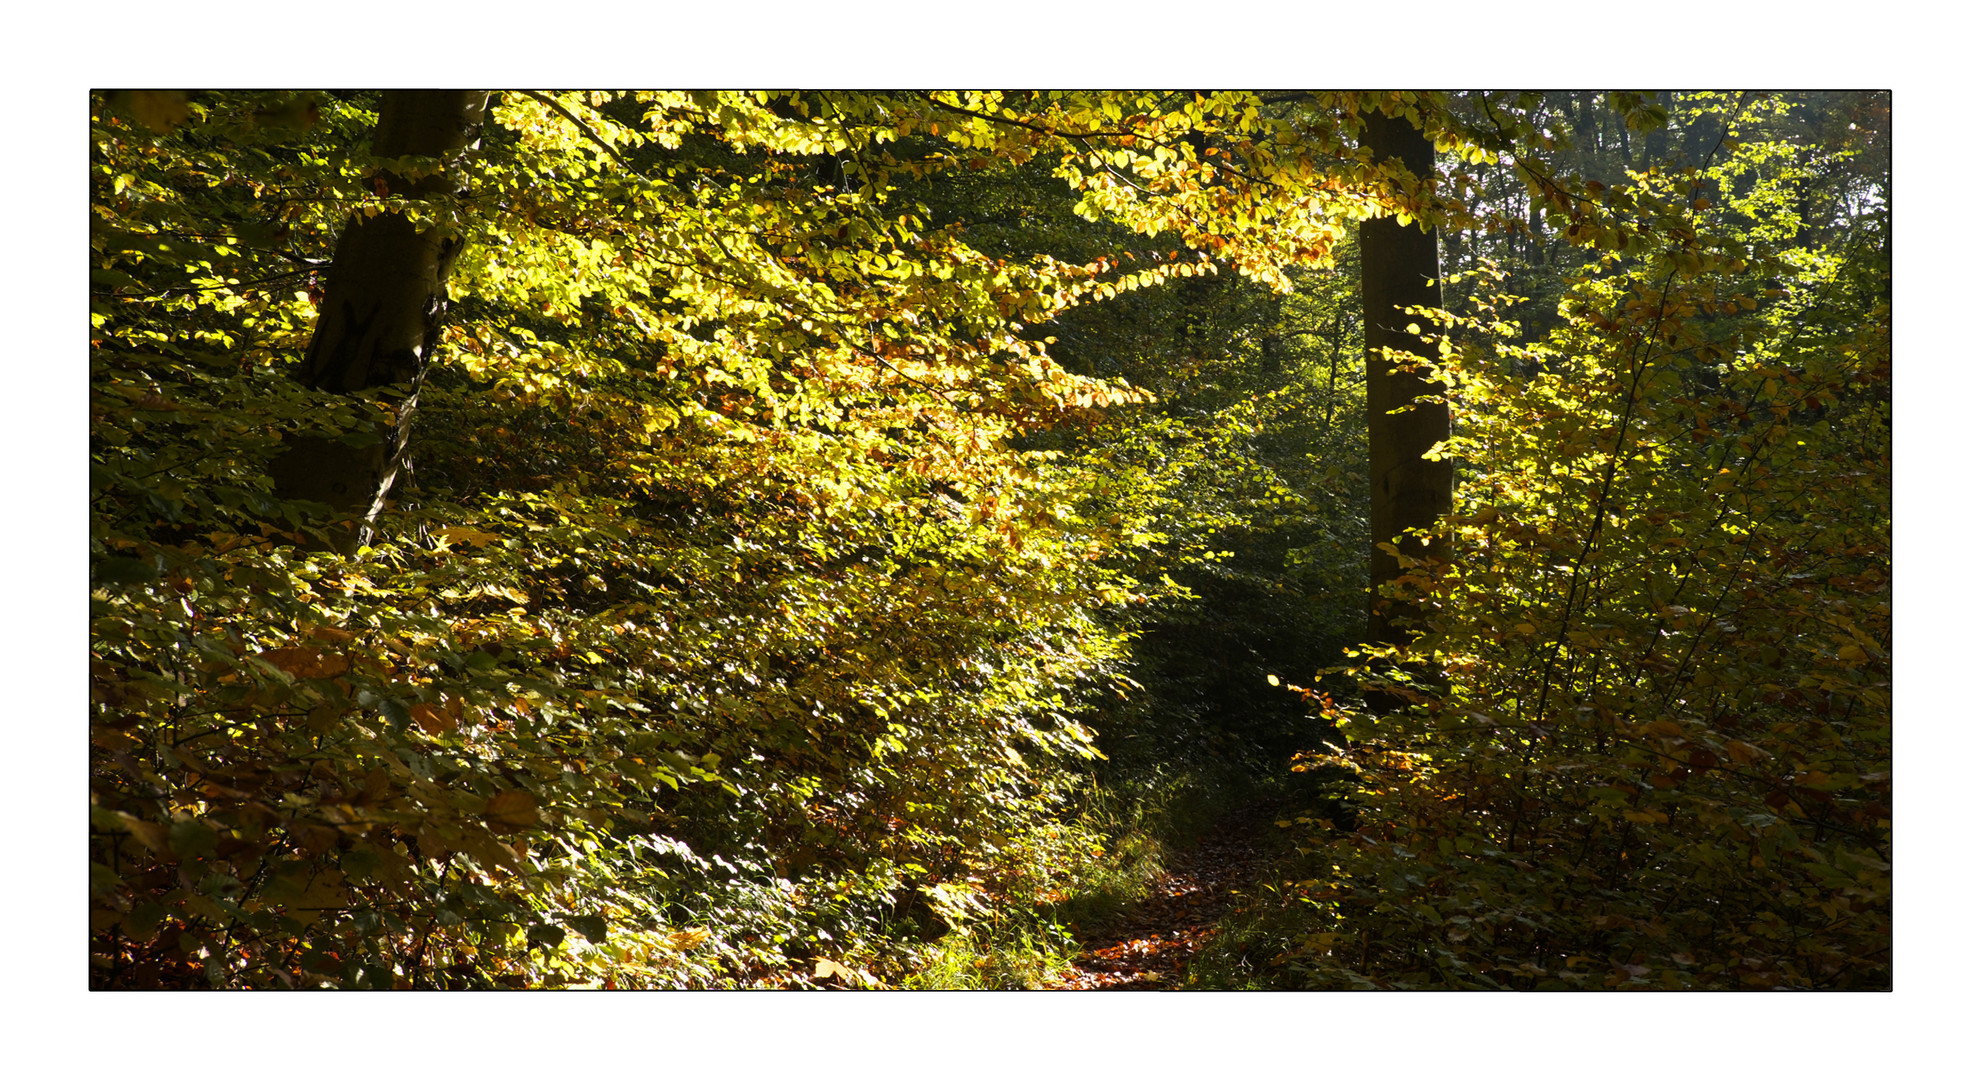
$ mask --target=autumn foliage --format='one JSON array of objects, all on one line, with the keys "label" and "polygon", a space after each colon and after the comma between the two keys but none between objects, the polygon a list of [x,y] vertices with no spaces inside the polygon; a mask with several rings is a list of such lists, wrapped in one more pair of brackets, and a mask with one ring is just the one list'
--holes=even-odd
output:
[{"label": "autumn foliage", "polygon": [[[1891,918],[1890,306],[1871,223],[1795,240],[1778,200],[1797,180],[1791,147],[1760,134],[1713,166],[1539,193],[1582,240],[1586,261],[1567,281],[1560,329],[1522,346],[1497,314],[1514,300],[1484,280],[1474,314],[1456,323],[1442,372],[1461,427],[1447,450],[1465,469],[1449,564],[1416,563],[1397,590],[1422,602],[1424,632],[1400,658],[1437,675],[1408,689],[1419,705],[1395,716],[1341,715],[1348,745],[1297,767],[1348,773],[1366,808],[1355,830],[1307,841],[1334,861],[1313,894],[1334,919],[1296,948],[1297,964],[1315,984],[1339,986],[1857,988],[1889,986]],[[1739,118],[1764,133],[1763,106]],[[1771,159],[1756,183],[1733,182]]]},{"label": "autumn foliage", "polygon": [[[1521,332],[1508,269],[1473,259],[1462,311],[1416,313],[1442,350],[1459,476],[1449,561],[1415,563],[1390,593],[1422,614],[1414,644],[1342,663],[1318,654],[1300,770],[1330,778],[1334,826],[1296,829],[1315,870],[1277,970],[1319,986],[1878,986],[1890,979],[1890,299],[1879,231],[1784,232],[1782,209],[1812,168],[1741,102],[1696,101],[1762,133],[1706,163],[1584,183],[1512,96],[1171,94],[497,93],[458,188],[401,196],[377,178],[451,166],[370,154],[376,94],[136,93],[91,101],[90,966],[95,987],[677,986],[900,983],[919,943],[1044,897],[1105,839],[1065,822],[1104,747],[1203,715],[1151,702],[1155,650],[1198,585],[1271,591],[1301,649],[1358,617],[1366,519],[1336,497],[1362,483],[1335,415],[1337,377],[1269,334],[1208,360],[1202,333],[1159,343],[1137,319],[1204,316],[1212,295],[1280,320],[1318,310],[1357,219],[1388,213],[1467,235],[1508,236],[1525,222],[1476,199],[1490,168],[1512,174],[1575,257],[1554,263],[1558,321]],[[340,229],[384,213],[459,237],[437,363],[417,388],[322,393],[298,381]],[[299,438],[365,450],[409,416],[413,461],[367,535],[317,503],[280,497],[270,470]],[[1401,115],[1433,138],[1452,175],[1410,178],[1355,151],[1365,116]],[[1020,240],[999,248],[958,206],[995,198],[1014,204]],[[1355,689],[1404,677],[1409,709],[1360,710]],[[1628,95],[1615,111],[1646,132],[1664,116]]]}]

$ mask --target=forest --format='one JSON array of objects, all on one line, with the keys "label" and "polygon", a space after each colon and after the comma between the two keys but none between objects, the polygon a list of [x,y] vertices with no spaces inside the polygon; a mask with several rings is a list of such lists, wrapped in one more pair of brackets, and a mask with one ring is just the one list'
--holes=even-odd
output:
[{"label": "forest", "polygon": [[88,984],[92,989],[901,988],[1888,990],[1892,985],[1891,95],[1887,92],[446,91],[92,92],[89,117]]}]

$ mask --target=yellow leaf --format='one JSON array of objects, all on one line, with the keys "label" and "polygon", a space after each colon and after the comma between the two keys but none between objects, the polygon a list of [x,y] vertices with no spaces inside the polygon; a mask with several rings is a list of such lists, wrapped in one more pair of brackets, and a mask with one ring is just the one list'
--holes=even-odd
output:
[{"label": "yellow leaf", "polygon": [[851,968],[828,958],[819,958],[816,962],[813,975],[818,978],[836,978],[847,985],[860,986],[869,986],[876,985],[878,980],[862,970]]},{"label": "yellow leaf", "polygon": [[852,973],[849,969],[835,961],[827,958],[819,958],[815,966],[815,976],[820,978],[831,977],[851,977]]},{"label": "yellow leaf", "polygon": [[668,945],[676,950],[686,950],[700,945],[709,939],[711,935],[710,931],[702,928],[693,928],[669,934],[667,938]]},{"label": "yellow leaf", "polygon": [[499,535],[464,526],[451,526],[438,530],[434,535],[449,544],[462,543],[478,547],[484,547],[501,539]]}]

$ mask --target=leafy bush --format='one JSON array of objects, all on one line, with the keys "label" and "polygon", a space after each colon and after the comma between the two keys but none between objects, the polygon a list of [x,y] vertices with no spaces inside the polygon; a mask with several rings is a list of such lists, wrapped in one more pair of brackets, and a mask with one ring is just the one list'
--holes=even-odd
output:
[{"label": "leafy bush", "polygon": [[[302,434],[375,445],[369,421],[406,403],[394,389],[340,397],[305,391],[287,376],[311,315],[311,282],[343,213],[379,212],[362,146],[365,98],[218,95],[187,104],[185,126],[157,135],[105,100],[93,116],[92,602],[92,978],[99,986],[690,985],[746,981],[969,906],[970,878],[1010,836],[1049,815],[1061,760],[1091,753],[1075,709],[1119,667],[1120,637],[1094,615],[1132,595],[1044,471],[1047,455],[1009,448],[1014,435],[1129,396],[1120,386],[1065,374],[996,307],[1045,280],[1037,270],[1002,271],[874,195],[792,202],[785,139],[810,129],[745,95],[720,104],[658,94],[645,132],[589,117],[629,148],[687,147],[703,180],[737,168],[725,203],[623,173],[539,97],[502,98],[478,163],[477,204],[437,210],[478,235],[458,271],[449,357],[420,390],[421,454],[365,547],[337,542],[320,506],[274,496],[270,464]],[[264,122],[285,109],[319,118],[309,131]],[[696,282],[667,267],[699,260],[712,276]]]},{"label": "leafy bush", "polygon": [[1303,829],[1312,861],[1305,899],[1328,914],[1286,954],[1315,986],[1877,988],[1890,985],[1890,312],[1867,235],[1812,249],[1770,245],[1736,197],[1723,217],[1703,213],[1702,178],[1647,175],[1575,212],[1598,252],[1563,301],[1564,326],[1533,347],[1491,343],[1491,289],[1468,348],[1449,355],[1445,373],[1462,426],[1447,448],[1466,466],[1450,564],[1414,563],[1395,593],[1420,605],[1422,634],[1409,649],[1382,653],[1419,677],[1398,691],[1417,704],[1391,715],[1339,712],[1350,746],[1307,761],[1352,773],[1360,827]]}]

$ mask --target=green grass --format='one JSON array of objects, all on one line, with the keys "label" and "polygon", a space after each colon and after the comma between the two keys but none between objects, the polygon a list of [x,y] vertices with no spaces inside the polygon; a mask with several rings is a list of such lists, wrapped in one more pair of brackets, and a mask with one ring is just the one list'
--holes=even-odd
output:
[{"label": "green grass", "polygon": [[915,969],[899,984],[906,989],[1035,989],[1069,968],[1080,948],[1063,927],[1019,911],[993,922],[953,931],[915,956]]}]

